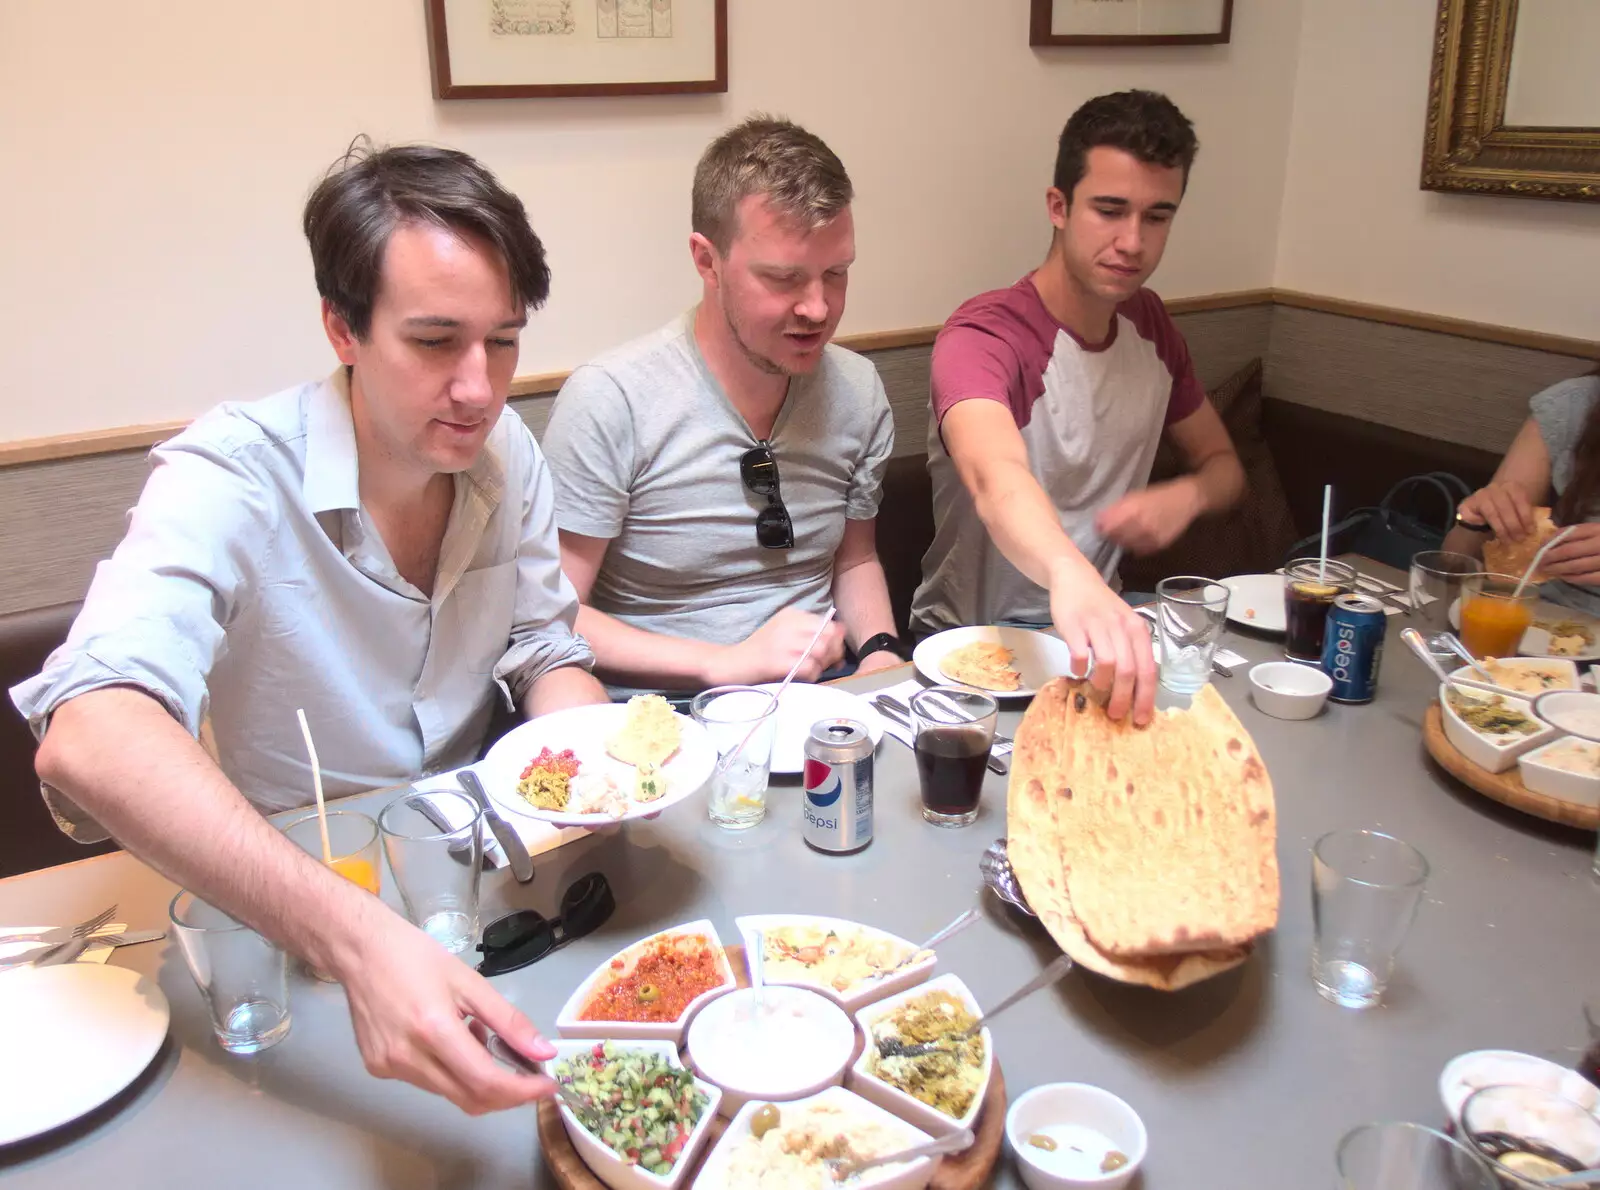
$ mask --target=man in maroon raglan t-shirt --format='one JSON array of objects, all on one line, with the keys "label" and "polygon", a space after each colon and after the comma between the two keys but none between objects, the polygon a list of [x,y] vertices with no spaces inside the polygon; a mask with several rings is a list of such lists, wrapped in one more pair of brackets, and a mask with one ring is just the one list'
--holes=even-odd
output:
[{"label": "man in maroon raglan t-shirt", "polygon": [[[1244,489],[1244,475],[1226,429],[1195,378],[1184,341],[1156,295],[1142,286],[1160,262],[1198,145],[1190,122],[1164,95],[1132,90],[1091,99],[1072,116],[1062,133],[1047,208],[1054,231],[1046,262],[1011,287],[979,295],[959,308],[940,333],[933,351],[929,448],[936,530],[913,606],[913,625],[920,634],[958,625],[1003,622],[1054,624],[1083,667],[1092,649],[1097,685],[1110,692],[1109,714],[1149,721],[1157,679],[1149,631],[1113,588],[1121,551],[1150,554],[1172,543],[1198,516],[1233,505]],[[1187,463],[1187,475],[1146,487],[1161,433],[1168,434]]]}]

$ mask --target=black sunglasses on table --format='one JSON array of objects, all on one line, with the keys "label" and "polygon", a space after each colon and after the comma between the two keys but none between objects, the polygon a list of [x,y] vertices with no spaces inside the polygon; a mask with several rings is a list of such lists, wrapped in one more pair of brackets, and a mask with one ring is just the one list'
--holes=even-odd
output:
[{"label": "black sunglasses on table", "polygon": [[776,459],[769,445],[764,441],[743,453],[740,460],[740,474],[743,485],[752,493],[767,500],[767,505],[758,512],[756,523],[756,533],[759,544],[767,549],[788,549],[794,546],[793,524],[780,495],[780,485]]},{"label": "black sunglasses on table", "polygon": [[591,934],[609,919],[616,907],[614,894],[602,873],[592,872],[575,880],[562,895],[558,917],[549,920],[534,910],[519,910],[497,919],[485,927],[478,949],[483,956],[476,969],[485,976],[505,974],[536,962],[573,940]]}]

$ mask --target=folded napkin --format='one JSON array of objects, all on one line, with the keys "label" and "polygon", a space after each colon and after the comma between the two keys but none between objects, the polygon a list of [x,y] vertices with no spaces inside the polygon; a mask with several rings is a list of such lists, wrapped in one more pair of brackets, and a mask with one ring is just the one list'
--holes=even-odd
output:
[{"label": "folded napkin", "polygon": [[[530,855],[536,856],[589,834],[589,829],[580,827],[562,827],[514,813],[502,813],[502,817],[511,825],[527,848]],[[412,785],[454,829],[470,821],[469,813],[458,799],[426,796],[431,791],[447,791],[463,793],[457,777],[459,769],[419,780]],[[502,867],[507,861],[492,833],[485,827],[483,845],[491,866]]]},{"label": "folded napkin", "polygon": [[[887,695],[909,708],[911,697],[928,687],[913,677],[887,688],[862,693],[863,697],[871,701],[875,696]],[[879,710],[885,732],[909,747],[914,747],[914,736],[911,729],[904,727],[879,708],[874,708]],[[1003,757],[1009,754],[1014,746],[1010,743],[996,742],[991,749],[991,754],[996,757]]]}]

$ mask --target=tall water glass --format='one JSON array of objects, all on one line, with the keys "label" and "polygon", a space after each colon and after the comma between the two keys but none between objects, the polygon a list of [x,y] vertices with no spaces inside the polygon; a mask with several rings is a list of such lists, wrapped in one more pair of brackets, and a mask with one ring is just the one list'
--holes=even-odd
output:
[{"label": "tall water glass", "polygon": [[1157,585],[1157,627],[1161,647],[1159,673],[1161,686],[1174,693],[1195,694],[1210,681],[1213,659],[1225,624],[1230,591],[1212,579],[1190,576],[1177,576],[1160,580]]},{"label": "tall water glass", "polygon": [[1312,900],[1314,927],[1312,974],[1317,990],[1325,998],[1344,1007],[1365,1008],[1379,1003],[1391,977],[1394,960],[1420,904],[1429,867],[1420,851],[1396,837],[1372,831],[1342,830],[1323,835],[1313,847]]},{"label": "tall water glass", "polygon": [[[452,789],[424,793],[406,792],[389,803],[380,813],[378,821],[384,849],[408,919],[453,954],[469,953],[477,943],[479,928],[479,899],[483,852],[483,812],[475,800]],[[462,823],[457,828],[441,827],[440,823]]]},{"label": "tall water glass", "polygon": [[218,1041],[228,1052],[246,1055],[262,1051],[280,1042],[291,1028],[285,952],[243,924],[184,890],[172,900],[168,914],[179,946],[210,1013]]},{"label": "tall water glass", "polygon": [[[1450,619],[1451,608],[1455,608],[1457,616],[1464,593],[1476,586],[1483,569],[1480,561],[1468,555],[1450,551],[1422,551],[1414,555],[1410,564],[1408,593],[1414,610],[1421,618],[1426,635],[1455,631]],[[1435,649],[1436,655],[1446,656]]]},{"label": "tall water glass", "polygon": [[760,823],[765,815],[772,749],[776,730],[778,699],[773,691],[747,686],[720,686],[699,693],[690,704],[693,718],[705,728],[717,752],[717,764],[710,782],[709,815],[712,822],[727,829],[745,829]]},{"label": "tall water glass", "polygon": [[1343,1136],[1335,1152],[1340,1190],[1498,1190],[1494,1172],[1478,1155],[1453,1138],[1417,1123],[1365,1123]]}]

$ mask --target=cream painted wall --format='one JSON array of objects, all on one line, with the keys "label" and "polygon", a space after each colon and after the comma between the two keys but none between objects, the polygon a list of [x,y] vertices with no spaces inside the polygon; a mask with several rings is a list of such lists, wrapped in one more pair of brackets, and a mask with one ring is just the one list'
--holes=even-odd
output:
[{"label": "cream painted wall", "polygon": [[969,294],[1013,280],[1040,258],[1046,239],[1042,202],[1061,122],[1082,99],[1104,91],[1142,85],[1166,90],[1195,118],[1205,147],[1156,289],[1170,297],[1260,287],[1272,283],[1302,0],[1243,0],[1228,47],[1031,51],[1023,0],[818,0],[798,10],[766,0],[730,0],[731,89],[726,96],[437,103],[431,98],[421,0],[288,0],[238,5],[199,0],[3,0],[0,20],[0,321],[10,332],[0,407],[0,441],[193,416],[219,399],[259,396],[330,367],[297,218],[307,189],[357,131],[388,140],[435,139],[476,153],[523,196],[553,258],[554,297],[525,335],[520,372],[566,369],[606,346],[658,325],[697,297],[686,253],[689,178],[700,149],[717,131],[755,108],[784,112],[823,135],[843,157],[857,185],[858,262],[844,331],[886,330],[936,323]]},{"label": "cream painted wall", "polygon": [[1306,0],[1275,281],[1280,288],[1589,339],[1600,338],[1600,205],[1423,192],[1419,180],[1436,5],[1419,0]]}]

